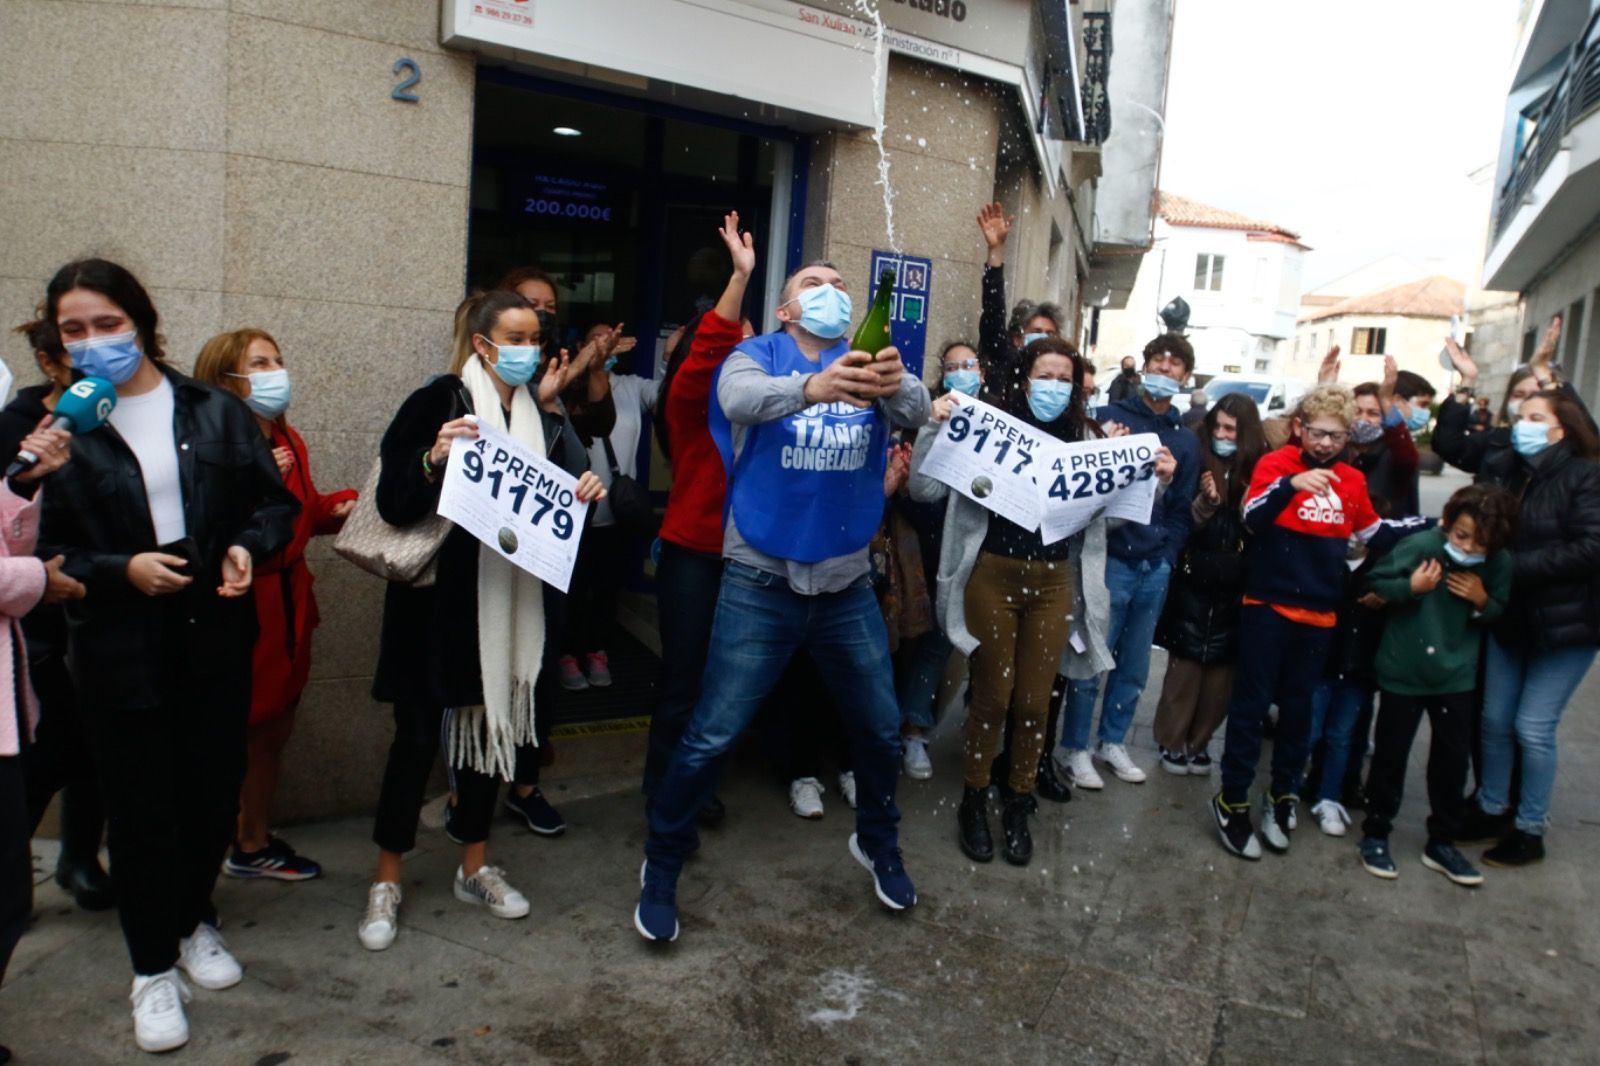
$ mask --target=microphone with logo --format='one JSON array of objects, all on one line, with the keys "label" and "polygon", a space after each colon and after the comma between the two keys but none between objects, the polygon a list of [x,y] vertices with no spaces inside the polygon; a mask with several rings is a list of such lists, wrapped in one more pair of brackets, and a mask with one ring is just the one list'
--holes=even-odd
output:
[{"label": "microphone with logo", "polygon": [[[116,405],[117,398],[114,385],[107,379],[96,377],[85,377],[68,388],[58,400],[51,419],[46,428],[61,429],[74,434],[89,432],[100,427],[107,419]],[[39,457],[26,450],[21,450],[5,472],[5,478],[11,478],[33,467],[39,461]]]}]

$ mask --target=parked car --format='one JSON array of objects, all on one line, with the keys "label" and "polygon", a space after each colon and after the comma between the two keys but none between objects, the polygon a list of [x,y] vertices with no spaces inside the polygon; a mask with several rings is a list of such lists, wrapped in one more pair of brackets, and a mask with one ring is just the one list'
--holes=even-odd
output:
[{"label": "parked car", "polygon": [[1244,392],[1256,403],[1263,418],[1285,416],[1291,413],[1309,387],[1307,383],[1299,380],[1261,375],[1249,375],[1224,373],[1211,378],[1204,386],[1208,407],[1213,405],[1225,395]]}]

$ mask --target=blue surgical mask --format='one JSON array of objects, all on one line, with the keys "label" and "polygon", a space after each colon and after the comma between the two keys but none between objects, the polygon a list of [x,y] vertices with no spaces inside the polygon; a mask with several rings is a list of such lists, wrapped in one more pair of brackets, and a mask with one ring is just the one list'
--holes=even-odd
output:
[{"label": "blue surgical mask", "polygon": [[66,342],[64,346],[72,357],[73,367],[87,376],[104,378],[117,385],[127,382],[138,369],[143,357],[135,330],[124,333]]},{"label": "blue surgical mask", "polygon": [[800,327],[825,340],[833,340],[842,336],[848,328],[852,312],[852,303],[849,295],[830,284],[823,284],[802,290],[791,302],[798,303],[801,312],[799,322]]},{"label": "blue surgical mask", "polygon": [[1549,447],[1550,443],[1548,438],[1549,424],[1539,423],[1519,419],[1512,427],[1511,434],[1513,447],[1518,454],[1531,459]]},{"label": "blue surgical mask", "polygon": [[1521,399],[1512,398],[1508,400],[1505,406],[1507,416],[1512,420],[1517,419],[1522,402]]},{"label": "blue surgical mask", "polygon": [[1238,445],[1236,440],[1216,438],[1211,438],[1211,448],[1216,455],[1222,458],[1227,458],[1232,456],[1236,453]]},{"label": "blue surgical mask", "polygon": [[1024,349],[1036,341],[1043,339],[1051,335],[1043,332],[1031,332],[1023,334],[1023,347]]},{"label": "blue surgical mask", "polygon": [[540,345],[496,345],[484,336],[485,342],[496,348],[497,360],[491,369],[504,383],[513,387],[518,387],[530,381],[537,369],[540,359]]},{"label": "blue surgical mask", "polygon": [[1444,547],[1446,553],[1452,561],[1461,566],[1476,566],[1484,563],[1487,557],[1485,553],[1469,553],[1461,550],[1452,541],[1446,540]]},{"label": "blue surgical mask", "polygon": [[1142,389],[1149,398],[1158,400],[1169,399],[1175,396],[1181,390],[1181,383],[1167,376],[1147,372],[1142,375]]},{"label": "blue surgical mask", "polygon": [[1412,407],[1410,413],[1406,417],[1406,424],[1409,431],[1417,434],[1426,428],[1431,418],[1431,411],[1420,404]]},{"label": "blue surgical mask", "polygon": [[604,368],[607,372],[614,370],[619,361],[619,357],[615,355],[611,355],[605,361]]},{"label": "blue surgical mask", "polygon": [[1072,382],[1043,379],[1031,379],[1029,383],[1028,404],[1034,416],[1042,422],[1051,422],[1058,418],[1066,409],[1072,397],[1073,387]]},{"label": "blue surgical mask", "polygon": [[249,374],[231,374],[227,376],[249,380],[250,390],[245,399],[246,405],[255,413],[263,418],[272,419],[281,415],[290,404],[292,391],[287,369],[278,369],[253,372]]},{"label": "blue surgical mask", "polygon": [[976,396],[980,386],[980,378],[977,370],[965,369],[958,369],[945,373],[942,380],[945,388],[950,391],[957,392],[970,396]]}]

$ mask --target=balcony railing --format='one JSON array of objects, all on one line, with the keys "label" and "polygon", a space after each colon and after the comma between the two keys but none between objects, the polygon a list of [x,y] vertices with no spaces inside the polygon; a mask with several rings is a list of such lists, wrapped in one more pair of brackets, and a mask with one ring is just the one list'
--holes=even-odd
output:
[{"label": "balcony railing", "polygon": [[1581,121],[1600,106],[1600,11],[1591,19],[1570,60],[1532,119],[1533,131],[1521,145],[1510,175],[1501,190],[1495,220],[1496,239],[1503,233],[1531,188],[1552,162],[1567,134]]},{"label": "balcony railing", "polygon": [[1102,145],[1111,133],[1111,111],[1107,86],[1112,48],[1111,15],[1107,12],[1096,13],[1086,12],[1082,15],[1083,36],[1086,59],[1081,93],[1084,113],[1084,143]]}]

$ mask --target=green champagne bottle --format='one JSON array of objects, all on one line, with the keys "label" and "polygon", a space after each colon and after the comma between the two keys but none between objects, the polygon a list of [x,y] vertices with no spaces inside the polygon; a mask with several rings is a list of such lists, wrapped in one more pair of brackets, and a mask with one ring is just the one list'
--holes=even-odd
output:
[{"label": "green champagne bottle", "polygon": [[876,357],[878,352],[892,343],[890,329],[890,308],[892,293],[896,279],[895,269],[886,267],[880,275],[874,299],[867,315],[852,338],[851,349],[868,353]]}]

